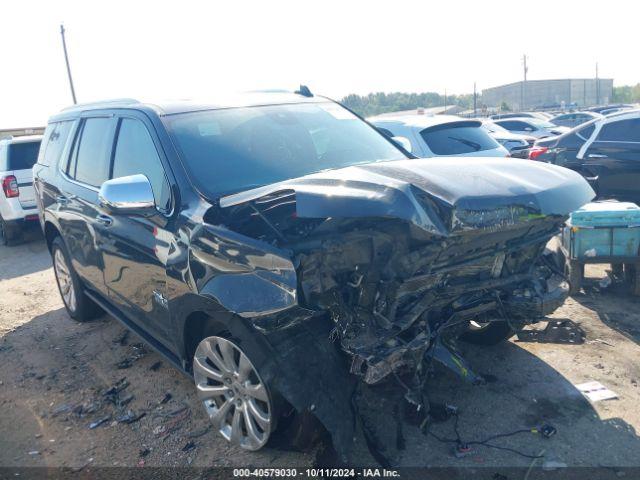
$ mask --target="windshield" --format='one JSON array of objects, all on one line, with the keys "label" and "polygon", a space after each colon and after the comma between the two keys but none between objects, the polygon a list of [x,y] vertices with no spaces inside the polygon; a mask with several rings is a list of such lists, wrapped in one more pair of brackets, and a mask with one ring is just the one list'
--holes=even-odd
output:
[{"label": "windshield", "polygon": [[334,103],[321,103],[291,104],[223,109],[173,115],[168,118],[168,127],[180,150],[186,167],[197,188],[204,194],[214,196],[253,188],[325,170],[345,167],[359,164],[408,158],[380,133],[344,108]]},{"label": "windshield", "polygon": [[499,144],[489,136],[486,130],[482,129],[479,125],[469,126],[469,122],[457,124],[445,124],[423,130],[420,133],[430,150],[436,155],[457,155],[489,150],[499,148]]}]

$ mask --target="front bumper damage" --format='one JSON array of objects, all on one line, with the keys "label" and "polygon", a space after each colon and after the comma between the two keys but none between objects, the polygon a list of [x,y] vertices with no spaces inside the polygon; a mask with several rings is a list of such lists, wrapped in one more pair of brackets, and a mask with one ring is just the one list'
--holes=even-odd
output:
[{"label": "front bumper damage", "polygon": [[[215,286],[207,290],[224,308],[247,319],[270,340],[276,364],[295,363],[295,371],[272,373],[280,393],[299,410],[312,410],[333,436],[335,448],[345,455],[353,438],[355,411],[347,400],[359,383],[376,384],[398,375],[411,375],[406,399],[418,403],[428,366],[434,359],[457,371],[461,376],[475,383],[482,381],[456,352],[455,341],[469,329],[470,322],[508,322],[515,330],[540,319],[562,305],[569,288],[546,251],[548,241],[557,233],[569,212],[592,199],[594,193],[579,175],[564,169],[510,159],[504,162],[452,159],[441,162],[433,159],[370,165],[317,174],[226,197],[205,216],[206,231],[231,245],[212,253],[220,266],[222,252],[236,252],[224,260],[226,272],[215,277]],[[252,297],[229,295],[231,280],[241,277],[251,285]],[[300,377],[317,378],[321,388],[300,388]],[[239,238],[252,239],[240,248]],[[260,307],[248,305],[254,296]],[[263,300],[268,297],[271,308],[265,308]],[[342,393],[326,395],[330,389]]]}]

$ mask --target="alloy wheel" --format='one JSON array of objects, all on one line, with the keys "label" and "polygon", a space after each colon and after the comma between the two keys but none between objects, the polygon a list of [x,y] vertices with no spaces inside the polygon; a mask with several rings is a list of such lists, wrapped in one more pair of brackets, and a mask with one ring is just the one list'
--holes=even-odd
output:
[{"label": "alloy wheel", "polygon": [[61,295],[66,306],[71,312],[75,312],[76,308],[76,294],[73,283],[69,266],[62,251],[59,248],[55,250],[54,257],[54,269]]},{"label": "alloy wheel", "polygon": [[194,355],[193,368],[197,392],[216,430],[228,441],[248,450],[258,450],[267,443],[273,426],[273,407],[267,388],[254,366],[238,345],[222,337],[213,336],[203,339],[199,344]]}]

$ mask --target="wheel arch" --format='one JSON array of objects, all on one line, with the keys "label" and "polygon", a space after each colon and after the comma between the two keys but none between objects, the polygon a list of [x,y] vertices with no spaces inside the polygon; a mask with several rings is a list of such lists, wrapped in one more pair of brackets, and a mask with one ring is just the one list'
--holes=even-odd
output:
[{"label": "wheel arch", "polygon": [[51,250],[53,241],[57,236],[62,236],[59,228],[52,220],[46,219],[44,226],[44,234],[47,247],[51,254]]}]

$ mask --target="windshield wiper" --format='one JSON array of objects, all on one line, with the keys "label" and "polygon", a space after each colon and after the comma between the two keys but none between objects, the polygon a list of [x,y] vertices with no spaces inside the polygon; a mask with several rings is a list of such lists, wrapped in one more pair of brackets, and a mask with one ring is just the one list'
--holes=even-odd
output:
[{"label": "windshield wiper", "polygon": [[475,142],[468,140],[456,137],[449,136],[448,138],[454,140],[455,140],[470,147],[475,149],[475,151],[480,151],[482,147],[481,146],[481,145]]}]

